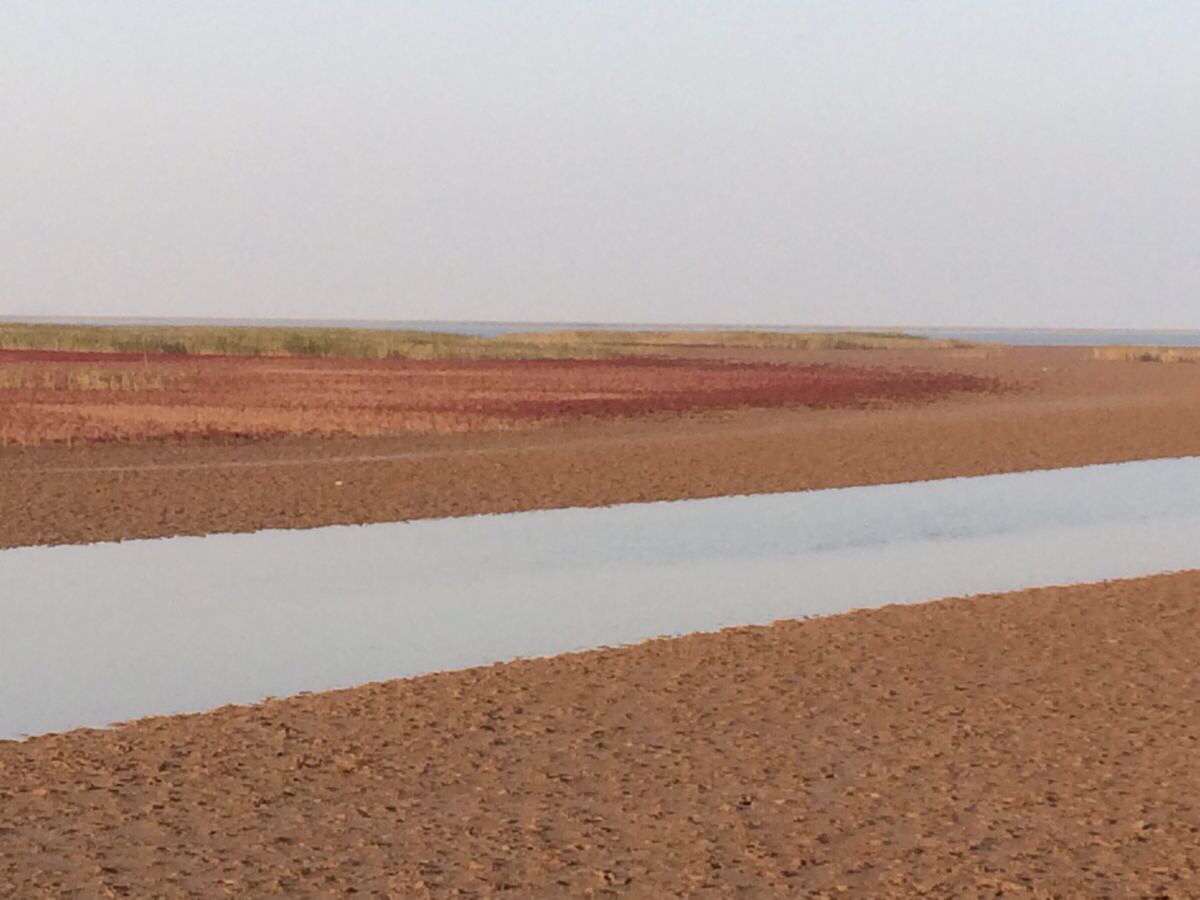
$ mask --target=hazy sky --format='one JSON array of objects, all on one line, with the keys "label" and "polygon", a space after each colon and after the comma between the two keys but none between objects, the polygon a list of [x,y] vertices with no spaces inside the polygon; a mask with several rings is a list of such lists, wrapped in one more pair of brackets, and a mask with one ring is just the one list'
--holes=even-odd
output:
[{"label": "hazy sky", "polygon": [[0,5],[0,314],[179,315],[451,319],[1200,327],[1200,3],[1085,0],[753,2],[477,2],[376,0],[4,0]]}]

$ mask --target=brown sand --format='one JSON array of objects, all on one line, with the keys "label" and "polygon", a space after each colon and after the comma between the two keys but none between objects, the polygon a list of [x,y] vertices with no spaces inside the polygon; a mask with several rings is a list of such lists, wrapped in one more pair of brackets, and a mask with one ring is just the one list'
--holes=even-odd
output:
[{"label": "brown sand", "polygon": [[[1200,572],[1175,576],[901,607],[433,676],[208,713],[0,744],[0,896],[398,896],[767,896],[1200,896],[1200,675]],[[947,369],[994,376],[1022,386],[1018,393],[864,411],[747,410],[727,415],[590,422],[528,434],[58,448],[0,451],[0,546],[390,519],[879,482],[1200,453],[1200,366],[1101,362],[1078,350],[1020,350],[987,357],[871,353],[871,364]]]},{"label": "brown sand", "polygon": [[1200,891],[1200,572],[884,609],[443,674],[182,717],[148,719],[111,731],[85,731],[0,744],[0,895],[7,896],[393,896],[687,896],[1196,897]]},{"label": "brown sand", "polygon": [[604,418],[527,433],[358,438],[292,439],[236,444],[205,442],[0,450],[0,547],[400,519],[878,483],[1200,453],[1200,365],[1094,361],[1088,349],[1000,349],[984,356],[942,351],[883,351],[794,354],[782,351],[731,351],[726,348],[711,353],[754,361],[807,361],[958,372],[998,379],[1018,389],[1001,395],[976,395],[868,410],[740,410],[732,413],[643,418]]}]

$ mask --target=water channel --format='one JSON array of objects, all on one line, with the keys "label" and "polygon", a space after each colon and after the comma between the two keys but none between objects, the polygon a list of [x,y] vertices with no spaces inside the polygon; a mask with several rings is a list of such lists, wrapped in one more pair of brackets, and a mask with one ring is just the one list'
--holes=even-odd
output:
[{"label": "water channel", "polygon": [[1200,457],[890,485],[369,525],[0,550],[0,739],[296,693],[743,624],[842,612],[853,608],[1200,568]]}]

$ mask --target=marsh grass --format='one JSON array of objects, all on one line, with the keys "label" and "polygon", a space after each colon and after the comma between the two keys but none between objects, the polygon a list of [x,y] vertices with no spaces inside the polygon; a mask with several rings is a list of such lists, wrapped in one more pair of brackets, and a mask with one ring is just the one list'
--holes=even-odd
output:
[{"label": "marsh grass", "polygon": [[[364,329],[225,326],[84,326],[49,324],[0,324],[0,349],[183,355],[331,357],[375,359],[392,358],[416,359],[509,358],[553,355],[553,348],[526,345],[516,340],[480,338],[449,333],[413,331],[380,331]],[[577,356],[588,348],[576,347]]]},{"label": "marsh grass", "polygon": [[623,355],[652,354],[685,347],[714,347],[810,350],[931,348],[967,346],[960,342],[938,341],[892,332],[793,333],[762,331],[663,331],[567,330],[486,338],[445,332],[371,330],[367,329],[227,326],[112,326],[41,324],[1,324],[0,349],[182,355],[325,357],[376,359],[518,359],[563,358],[603,359]]},{"label": "marsh grass", "polygon": [[857,350],[962,347],[968,346],[965,342],[929,339],[899,332],[792,332],[753,330],[656,331],[584,330],[565,330],[520,335],[523,341],[539,345],[571,346],[576,344],[588,346],[635,348],[715,347],[796,350]]},{"label": "marsh grass", "polygon": [[0,389],[35,391],[86,391],[127,393],[185,389],[197,377],[193,371],[165,371],[158,367],[131,366],[118,368],[111,366],[102,367],[67,365],[26,364],[22,365],[0,365]]},{"label": "marsh grass", "polygon": [[1200,362],[1200,348],[1183,348],[1134,346],[1124,347],[1109,346],[1093,348],[1093,358],[1101,360],[1171,363],[1183,363]]}]

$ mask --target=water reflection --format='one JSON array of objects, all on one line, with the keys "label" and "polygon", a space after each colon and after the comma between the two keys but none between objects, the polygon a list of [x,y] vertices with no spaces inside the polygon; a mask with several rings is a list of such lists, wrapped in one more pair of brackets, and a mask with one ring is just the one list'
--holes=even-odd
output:
[{"label": "water reflection", "polygon": [[363,526],[0,551],[0,738],[91,725],[155,713],[182,711],[426,672],[740,624],[843,611],[855,607],[1200,567],[1200,457],[897,485]]}]

